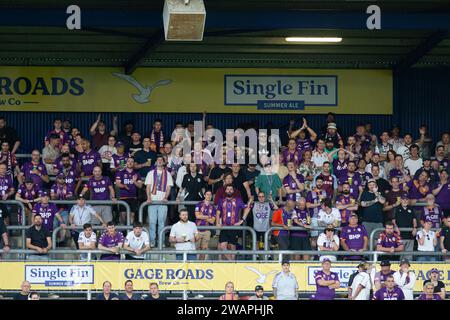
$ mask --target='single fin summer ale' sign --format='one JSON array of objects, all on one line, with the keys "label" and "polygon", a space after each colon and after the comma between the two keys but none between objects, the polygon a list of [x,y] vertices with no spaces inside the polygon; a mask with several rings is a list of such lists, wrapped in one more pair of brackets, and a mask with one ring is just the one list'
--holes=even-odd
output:
[{"label": "'single fin summer ale' sign", "polygon": [[206,110],[211,113],[290,113],[299,111],[304,114],[334,112],[342,114],[392,114],[393,94],[391,70],[326,70],[304,69],[255,69],[245,68],[237,69],[213,68],[139,68],[131,75],[124,75],[122,68],[54,67],[3,67],[0,72],[0,111],[95,112],[202,112]]}]

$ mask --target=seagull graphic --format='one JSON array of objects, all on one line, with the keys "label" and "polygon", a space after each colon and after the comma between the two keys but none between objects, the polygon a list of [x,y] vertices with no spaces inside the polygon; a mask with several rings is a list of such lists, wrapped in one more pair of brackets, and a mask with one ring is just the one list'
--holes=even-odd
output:
[{"label": "seagull graphic", "polygon": [[172,83],[172,80],[160,80],[155,83],[152,85],[148,85],[144,86],[135,79],[134,77],[127,75],[119,73],[111,73],[115,76],[128,82],[139,90],[139,94],[132,94],[133,99],[137,102],[142,104],[145,103],[150,102],[150,96],[154,88],[162,86]]},{"label": "seagull graphic", "polygon": [[252,267],[248,266],[245,267],[245,268],[257,274],[260,277],[255,281],[260,284],[264,284],[266,281],[267,276],[278,273],[278,271],[275,271],[273,270],[266,274],[263,274],[256,269]]}]

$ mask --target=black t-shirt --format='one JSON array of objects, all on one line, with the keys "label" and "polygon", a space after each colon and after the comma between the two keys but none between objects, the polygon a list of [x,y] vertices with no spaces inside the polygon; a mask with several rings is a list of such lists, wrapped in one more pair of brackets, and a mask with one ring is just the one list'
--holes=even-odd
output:
[{"label": "black t-shirt", "polygon": [[30,295],[24,295],[19,292],[18,294],[17,292],[17,294],[13,296],[13,300],[28,300],[28,296]]},{"label": "black t-shirt", "polygon": [[[398,206],[394,211],[394,215],[393,219],[395,219],[396,223],[399,228],[413,228],[413,220],[415,219],[415,215],[414,211],[412,207],[408,206],[405,208],[401,207],[403,206]],[[409,240],[414,239],[413,234],[412,236],[412,231],[401,231],[400,234],[402,239]]]},{"label": "black t-shirt", "polygon": [[202,189],[206,189],[207,185],[202,174],[198,174],[194,177],[189,173],[188,173],[184,176],[182,184],[182,188],[186,188],[186,194],[187,194],[185,198],[186,201],[198,201],[202,199],[203,199],[203,194]]},{"label": "black t-shirt", "polygon": [[161,295],[157,298],[154,298],[152,295],[148,295],[144,300],[167,300],[167,297],[163,295]]},{"label": "black t-shirt", "polygon": [[156,161],[157,155],[157,153],[151,150],[148,152],[144,150],[140,150],[135,153],[134,158],[136,163],[138,164],[142,164],[146,163],[148,159],[151,159],[151,163],[152,167],[144,167],[138,170],[139,173],[144,180],[145,178],[154,165]]},{"label": "black t-shirt", "polygon": [[26,239],[30,238],[31,240],[31,244],[38,247],[42,248],[46,248],[48,245],[47,237],[51,239],[51,232],[47,231],[42,225],[40,230],[37,230],[35,226],[31,226],[26,232]]},{"label": "black t-shirt", "polygon": [[[230,173],[232,172],[230,168],[228,167],[222,168],[218,166],[215,166],[211,171],[209,175],[209,179],[215,180],[221,177],[222,174]],[[223,185],[223,180],[221,180],[212,185],[212,193],[215,194],[219,188]]]},{"label": "black t-shirt", "polygon": [[384,198],[385,193],[391,189],[391,187],[388,181],[382,178],[380,178],[376,180],[377,185],[378,189],[378,190],[383,196]]},{"label": "black t-shirt", "polygon": [[[368,207],[362,207],[362,217],[364,222],[381,223],[383,223],[383,206],[380,202],[376,202],[376,203]],[[361,196],[361,201],[371,201],[376,199],[374,198],[376,198],[374,193],[368,191],[364,191]]]},{"label": "black t-shirt", "polygon": [[450,250],[450,228],[446,226],[442,228],[441,233],[440,232],[441,237],[444,237],[444,241],[443,242],[445,250],[446,248],[449,252]]},{"label": "black t-shirt", "polygon": [[103,293],[101,293],[97,295],[96,300],[110,300],[115,299],[119,299],[119,296],[118,295],[114,293],[110,293],[109,298],[107,299],[106,298]]},{"label": "black t-shirt", "polygon": [[246,203],[248,202],[248,198],[246,188],[245,190],[244,184],[247,180],[245,175],[242,171],[239,171],[238,175],[236,178],[233,174],[233,183],[232,183],[234,188],[239,190],[240,193],[242,198],[243,202]]},{"label": "black t-shirt", "polygon": [[256,196],[255,183],[256,178],[260,173],[260,171],[255,169],[256,170],[252,172],[246,169],[245,172],[244,170],[246,180],[250,182],[250,181],[254,181],[250,185],[251,192],[252,194],[255,198],[256,200],[257,194]]},{"label": "black t-shirt", "polygon": [[130,153],[130,154],[134,152],[137,152],[143,149],[143,145],[140,141],[138,144],[135,144],[131,143],[128,150]]},{"label": "black t-shirt", "polygon": [[127,293],[122,293],[124,294],[119,295],[119,300],[141,300],[141,296],[138,294],[133,294],[131,298],[130,298],[125,294]]},{"label": "black t-shirt", "polygon": [[[445,289],[445,286],[443,282],[438,280],[437,283],[437,284],[434,288],[434,293],[440,293],[441,291],[441,289]],[[423,282],[423,286],[427,285],[426,284],[431,282],[431,280],[426,280]]]},{"label": "black t-shirt", "polygon": [[11,127],[6,127],[2,129],[0,129],[0,145],[4,142],[8,142],[10,149],[11,150],[12,150],[16,141],[20,140],[15,129]]}]

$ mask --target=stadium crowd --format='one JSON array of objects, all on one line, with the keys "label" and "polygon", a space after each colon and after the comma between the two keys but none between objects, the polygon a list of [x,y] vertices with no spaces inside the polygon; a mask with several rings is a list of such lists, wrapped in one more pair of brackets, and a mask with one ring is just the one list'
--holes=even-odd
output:
[{"label": "stadium crowd", "polygon": [[[196,226],[251,226],[257,233],[261,248],[265,232],[271,227],[281,227],[273,233],[273,246],[283,250],[317,250],[320,261],[334,262],[338,258],[325,251],[346,251],[353,254],[345,256],[344,260],[361,260],[370,246],[369,239],[374,229],[385,229],[376,234],[376,250],[387,253],[385,260],[401,260],[400,251],[444,252],[444,256],[429,255],[405,256],[410,260],[430,261],[449,260],[450,240],[450,180],[450,135],[446,131],[437,142],[430,138],[425,125],[419,126],[417,134],[401,133],[400,128],[394,127],[377,135],[371,132],[371,124],[357,124],[354,134],[344,137],[339,128],[334,114],[329,113],[323,128],[311,128],[305,118],[292,120],[289,124],[287,141],[273,152],[274,143],[264,131],[259,131],[257,148],[234,146],[231,155],[225,144],[216,149],[217,141],[207,134],[200,140],[194,141],[194,123],[177,123],[175,128],[164,128],[161,120],[155,120],[148,132],[138,132],[131,121],[127,121],[119,131],[116,117],[109,129],[100,114],[87,133],[82,133],[67,120],[56,119],[41,143],[32,152],[30,158],[20,164],[15,155],[20,145],[20,139],[16,129],[8,126],[5,118],[0,117],[0,195],[3,200],[18,200],[25,205],[27,225],[31,225],[26,234],[26,247],[36,252],[28,259],[47,259],[52,246],[51,232],[57,227],[63,227],[56,240],[62,244],[73,245],[81,249],[98,248],[109,252],[102,255],[100,259],[120,259],[120,253],[126,252],[126,259],[144,259],[143,254],[157,245],[158,235],[166,225],[172,225],[169,240],[178,250],[209,249],[216,231],[206,230],[198,231]],[[240,240],[243,231],[219,230],[218,248],[224,251],[223,259],[233,260],[237,257],[224,252],[246,246]],[[0,224],[4,254],[11,248],[5,226],[21,222],[21,212],[15,215],[10,205],[0,204]],[[126,224],[125,207],[118,205],[88,205],[85,199],[96,200],[124,201],[130,206],[133,229],[125,235],[114,226]],[[146,201],[148,205],[148,234],[143,228],[144,221],[138,221],[138,209]],[[222,151],[223,163],[211,163],[211,159],[216,156],[212,150]],[[75,205],[52,204],[51,200],[77,200]],[[189,141],[192,151],[183,155],[182,141]],[[312,259],[307,254],[290,257],[295,260]],[[97,235],[92,226],[102,226],[107,230]],[[203,113],[203,128],[212,130],[213,126],[207,122]],[[189,259],[206,259],[205,255],[194,256]],[[177,205],[168,205],[168,200],[177,201]],[[192,201],[197,204],[183,204],[183,201]],[[292,230],[296,225],[304,230]],[[239,134],[233,139],[238,142]]]}]

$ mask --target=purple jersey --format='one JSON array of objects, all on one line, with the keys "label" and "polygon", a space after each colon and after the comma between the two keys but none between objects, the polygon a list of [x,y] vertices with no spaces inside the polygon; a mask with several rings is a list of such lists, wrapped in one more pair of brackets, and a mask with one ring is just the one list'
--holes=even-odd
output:
[{"label": "purple jersey", "polygon": [[55,201],[56,200],[68,200],[72,197],[74,192],[69,185],[65,184],[60,185],[60,184],[55,183],[51,188],[50,191],[52,195],[53,193],[56,197]]},{"label": "purple jersey", "polygon": [[328,281],[332,280],[339,281],[339,278],[338,273],[332,272],[329,273],[331,274],[327,274],[322,270],[320,270],[316,272],[314,277],[315,279],[317,291],[316,290],[315,299],[318,300],[333,300],[335,296],[335,289],[331,289],[327,286],[320,286],[318,283],[319,280],[323,280]]},{"label": "purple jersey", "polygon": [[93,177],[89,179],[88,183],[85,185],[90,189],[91,195],[91,199],[94,200],[110,200],[110,192],[109,187],[113,185],[108,177],[104,177],[102,176],[101,178],[97,180]]},{"label": "purple jersey", "polygon": [[380,234],[376,245],[380,245],[384,248],[397,248],[401,245],[403,244],[403,243],[400,236],[397,232],[393,232],[395,233],[389,235],[385,231],[381,233]]},{"label": "purple jersey", "polygon": [[53,230],[53,225],[54,219],[56,214],[60,211],[54,203],[50,203],[46,205],[39,203],[37,203],[33,208],[32,212],[34,213],[32,214],[38,214],[42,216],[44,229],[45,228],[50,232],[54,231]]},{"label": "purple jersey", "polygon": [[347,176],[348,170],[348,162],[347,160],[341,161],[337,159],[334,159],[332,163],[333,167],[333,172],[335,176],[336,176],[338,180],[341,180],[341,177],[344,177],[344,180]]},{"label": "purple jersey", "polygon": [[76,184],[78,176],[78,173],[79,172],[70,170],[71,171],[64,172],[65,179],[66,185],[68,185],[73,192],[75,189]]},{"label": "purple jersey", "polygon": [[[444,184],[444,185],[436,196],[436,203],[440,206],[442,210],[449,210],[450,208],[450,182],[448,182]],[[436,187],[438,187],[442,184],[440,184]]]},{"label": "purple jersey", "polygon": [[[205,201],[200,201],[195,207],[195,212],[200,212],[202,215],[207,216],[210,218],[214,217],[215,219],[216,215],[217,210],[212,201],[208,204],[205,203]],[[209,226],[214,225],[216,224],[211,224],[205,220],[196,219],[195,223],[196,223],[197,226]]]},{"label": "purple jersey", "polygon": [[123,170],[116,173],[116,181],[120,181],[120,182],[128,187],[128,190],[124,188],[120,188],[119,194],[121,199],[122,198],[137,198],[137,188],[135,184],[134,185],[133,177],[137,177],[136,178],[138,182],[141,178],[141,177],[137,171],[133,170],[130,171],[127,169]]},{"label": "purple jersey", "polygon": [[[104,232],[100,237],[98,243],[104,246],[104,247],[111,248],[117,247],[120,243],[124,243],[124,238],[123,234],[119,231],[116,231],[114,235],[110,235],[108,232]],[[112,254],[102,254],[100,259],[103,260],[120,260],[120,255]]]},{"label": "purple jersey", "polygon": [[391,270],[386,274],[385,274],[380,271],[375,274],[374,281],[380,281],[380,284],[383,285],[384,285],[385,281],[386,281],[388,276],[394,276],[392,275],[396,272],[392,270]]},{"label": "purple jersey", "polygon": [[443,213],[441,209],[435,206],[433,208],[425,207],[423,207],[423,210],[421,215],[420,220],[425,221],[430,221],[432,224],[432,228],[440,228],[441,226],[441,222],[443,218]]},{"label": "purple jersey", "polygon": [[36,163],[30,162],[26,162],[22,167],[22,172],[24,173],[25,179],[27,179],[31,178],[35,184],[36,184],[41,188],[43,184],[43,182],[41,178],[38,174],[34,174],[33,172],[34,170],[38,170],[42,175],[47,175],[47,171],[45,166],[42,162]]},{"label": "purple jersey", "polygon": [[425,198],[427,194],[431,194],[432,193],[432,189],[428,183],[423,184],[425,185],[420,185],[418,181],[419,180],[412,180],[407,183],[407,185],[409,189],[408,193],[408,197],[411,199],[420,199]]},{"label": "purple jersey", "polygon": [[364,185],[362,183],[361,177],[360,175],[355,173],[352,177],[347,172],[347,174],[338,178],[338,182],[341,186],[344,182],[348,182],[350,186],[350,195],[356,199],[359,197],[359,187]]},{"label": "purple jersey", "polygon": [[23,184],[19,186],[17,192],[22,199],[29,200],[33,200],[41,196],[42,191],[39,190],[38,186],[34,184],[31,190],[28,190],[25,185],[26,184]]},{"label": "purple jersey", "polygon": [[297,144],[297,148],[301,151],[303,152],[307,150],[313,150],[313,142],[311,139],[307,138],[303,140],[299,139],[298,138],[296,142]]},{"label": "purple jersey", "polygon": [[360,152],[361,154],[365,152],[369,149],[371,142],[371,136],[367,134],[362,135],[356,134],[353,135],[357,143],[359,142],[361,146]]},{"label": "purple jersey", "polygon": [[[325,190],[321,190],[320,192],[316,189],[312,190],[314,191],[309,191],[307,194],[306,202],[312,204],[317,204],[320,202],[319,195],[320,195],[324,198],[328,197],[327,196],[327,194]],[[319,207],[309,209],[310,215],[312,217],[317,218],[318,216],[318,214],[321,208]]]},{"label": "purple jersey", "polygon": [[224,226],[232,226],[240,221],[240,214],[241,210],[247,207],[240,198],[221,198],[218,203],[218,211],[220,211],[222,224]]},{"label": "purple jersey", "polygon": [[14,188],[13,182],[11,176],[7,175],[3,176],[0,176],[0,196],[3,196],[9,192],[7,191],[11,188]]},{"label": "purple jersey", "polygon": [[384,287],[375,292],[374,296],[374,300],[405,300],[405,298],[402,290],[398,287],[394,287],[391,291],[389,290],[385,287]]},{"label": "purple jersey", "polygon": [[285,149],[282,154],[282,159],[283,159],[282,163],[286,166],[288,162],[292,162],[297,166],[299,166],[302,160],[302,155],[301,151],[297,149],[293,151],[288,150],[290,149]]},{"label": "purple jersey", "polygon": [[365,172],[357,172],[359,171],[355,172],[354,181],[356,176],[359,176],[359,180],[362,186],[365,187],[367,183],[368,180],[373,178],[373,175],[371,173]]},{"label": "purple jersey", "polygon": [[57,174],[64,171],[76,171],[76,162],[74,159],[70,159],[70,167],[65,169],[62,163],[62,157],[60,157],[56,159],[53,165],[55,174]]},{"label": "purple jersey", "polygon": [[439,294],[433,293],[431,297],[429,298],[426,297],[428,296],[424,293],[423,293],[419,296],[418,300],[442,300],[442,299]]},{"label": "purple jersey", "polygon": [[113,154],[112,156],[113,166],[119,171],[125,169],[127,160],[130,156],[129,153],[124,153],[123,155]]},{"label": "purple jersey", "polygon": [[[299,221],[305,225],[308,223],[308,217],[310,216],[307,208],[303,209],[296,208],[294,211],[294,213],[293,217],[296,217]],[[307,237],[309,236],[308,231],[296,231],[292,230],[291,232],[291,236],[296,237]]]},{"label": "purple jersey", "polygon": [[[336,201],[336,205],[340,203],[341,204],[346,205],[351,204],[355,204],[356,200],[352,195],[347,195],[341,194],[337,197]],[[350,215],[353,211],[346,209],[341,209],[343,210],[339,210],[341,214],[341,222],[343,225],[347,225],[349,223],[348,219],[349,220]]]},{"label": "purple jersey", "polygon": [[93,171],[94,167],[101,163],[101,158],[100,154],[96,151],[92,149],[89,153],[84,152],[78,155],[78,162],[80,163],[82,172],[87,176],[91,176]]},{"label": "purple jersey", "polygon": [[69,141],[69,135],[63,130],[57,132],[54,130],[52,130],[47,133],[45,137],[45,142],[49,142],[50,138],[51,135],[54,134],[58,136],[59,136],[60,141],[59,144],[59,148]]},{"label": "purple jersey", "polygon": [[[295,179],[289,174],[283,179],[283,187],[285,188],[289,187],[292,190],[298,190],[300,187],[297,183]],[[298,201],[300,199],[301,195],[300,193],[292,193],[286,195],[288,200]],[[299,174],[296,174],[296,177],[299,183],[304,183],[304,179],[303,175]]]},{"label": "purple jersey", "polygon": [[364,237],[368,237],[367,231],[363,225],[358,225],[354,227],[349,226],[343,227],[341,231],[340,239],[345,241],[349,249],[359,250],[364,248]]}]

